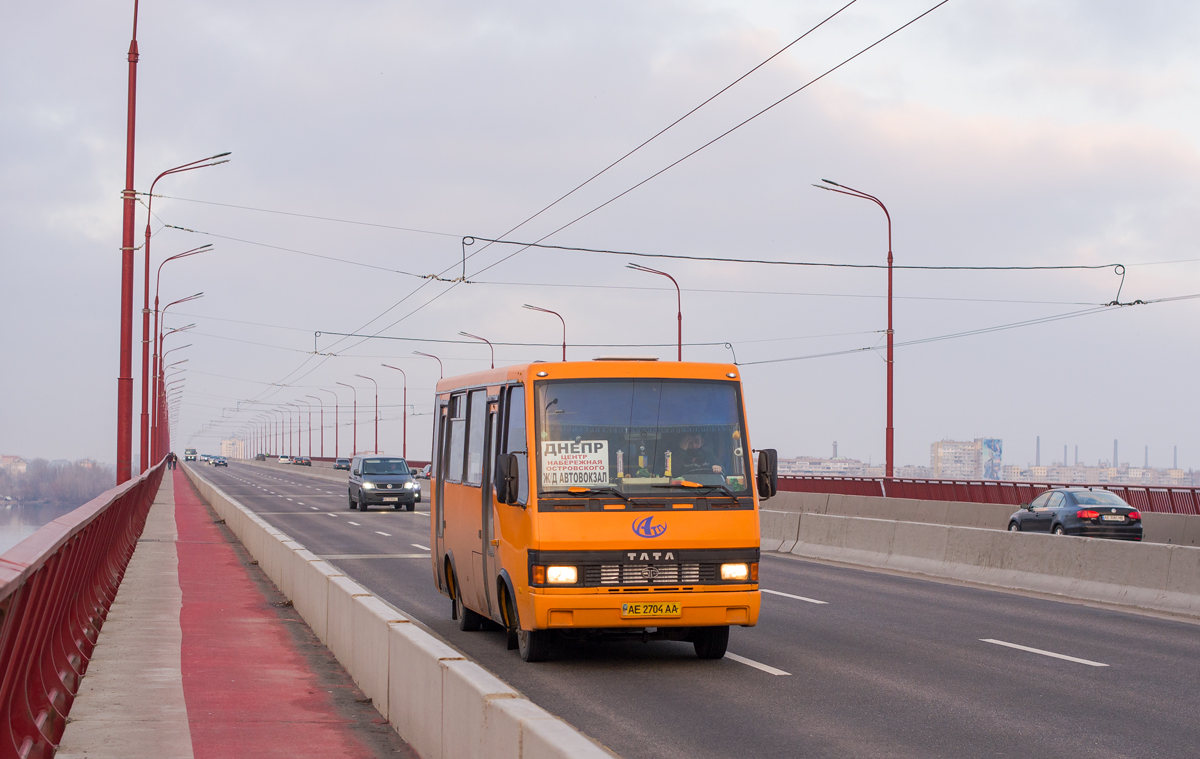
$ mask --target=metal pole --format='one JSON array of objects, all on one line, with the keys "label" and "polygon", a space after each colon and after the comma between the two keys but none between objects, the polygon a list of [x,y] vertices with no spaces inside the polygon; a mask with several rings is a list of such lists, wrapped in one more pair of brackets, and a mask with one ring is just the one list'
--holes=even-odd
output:
[{"label": "metal pole", "polygon": [[887,319],[886,375],[886,417],[885,440],[885,478],[892,479],[894,472],[893,382],[894,354],[893,303],[893,271],[892,226],[890,215],[885,205],[876,197],[867,193],[827,179],[820,180],[833,187],[812,185],[820,189],[869,200],[877,204],[885,213],[888,231],[888,253],[887,258],[888,272]]},{"label": "metal pole", "polygon": [[375,438],[374,445],[374,453],[378,454],[378,429],[379,425],[378,404],[378,383],[372,378],[365,375],[355,374],[356,377],[367,379],[373,382],[375,386],[375,406],[374,429],[374,434]]},{"label": "metal pole", "polygon": [[123,199],[123,221],[121,261],[120,324],[120,343],[117,412],[116,482],[121,485],[132,477],[132,396],[133,390],[132,365],[134,262],[135,191],[134,185],[136,99],[136,71],[138,59],[137,30],[138,0],[135,0],[133,31],[127,56],[128,66],[126,172]]},{"label": "metal pole", "polygon": [[460,331],[458,334],[462,336],[467,336],[467,337],[485,342],[489,347],[491,357],[490,368],[494,368],[494,348],[490,342],[486,338]]},{"label": "metal pole", "polygon": [[444,378],[444,373],[443,366],[441,361],[438,357],[431,354],[425,353],[418,351],[414,351],[414,354],[432,358],[438,362],[439,366],[439,379]]},{"label": "metal pole", "polygon": [[654,273],[666,277],[672,281],[677,291],[677,360],[682,362],[682,324],[681,301],[681,292],[678,284],[674,278],[668,273],[642,266],[638,264],[627,264],[627,268],[648,273]]},{"label": "metal pole", "polygon": [[357,412],[356,389],[354,386],[341,382],[336,382],[336,384],[348,387],[352,390],[354,400],[353,401],[352,414],[353,418],[352,427],[353,431],[352,436],[352,456],[356,455],[357,451]]},{"label": "metal pole", "polygon": [[402,455],[407,461],[407,381],[406,372],[398,367],[385,364],[380,365],[386,368],[391,368],[401,372],[403,379],[403,395],[402,404],[403,402],[402,417],[403,421],[402,426]]},{"label": "metal pole", "polygon": [[[318,400],[320,407],[320,449],[320,454],[321,458],[324,458],[323,440],[324,427],[323,414],[323,399],[318,396],[308,395],[304,397]],[[311,435],[311,408],[310,410],[310,437]],[[311,439],[310,441],[310,456],[311,454]]]},{"label": "metal pole", "polygon": [[338,417],[339,417],[339,401],[336,392],[322,389],[318,392],[329,392],[334,396],[335,406],[334,404],[335,414],[335,431],[334,435],[335,439],[335,459],[339,457],[338,448],[338,443],[340,432]]},{"label": "metal pole", "polygon": [[562,323],[563,332],[562,355],[562,361],[566,362],[567,358],[566,354],[567,344],[565,319],[558,312],[524,303],[523,307],[527,309],[554,315],[559,318]]}]

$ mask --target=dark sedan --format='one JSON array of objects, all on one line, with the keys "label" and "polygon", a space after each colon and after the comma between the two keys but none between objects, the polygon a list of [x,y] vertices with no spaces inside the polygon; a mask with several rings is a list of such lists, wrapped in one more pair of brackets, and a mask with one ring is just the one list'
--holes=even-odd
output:
[{"label": "dark sedan", "polygon": [[338,470],[343,470],[350,471],[350,459],[344,458],[337,458],[334,463],[333,469]]},{"label": "dark sedan", "polygon": [[307,456],[300,456],[293,459],[292,462],[293,465],[304,466],[312,466],[311,458]]},{"label": "dark sedan", "polygon": [[1060,488],[1045,492],[1011,516],[1008,526],[1009,531],[1048,532],[1058,535],[1070,535],[1090,537],[1103,537],[1139,541],[1143,538],[1143,529],[1140,512],[1115,494],[1104,489]]}]

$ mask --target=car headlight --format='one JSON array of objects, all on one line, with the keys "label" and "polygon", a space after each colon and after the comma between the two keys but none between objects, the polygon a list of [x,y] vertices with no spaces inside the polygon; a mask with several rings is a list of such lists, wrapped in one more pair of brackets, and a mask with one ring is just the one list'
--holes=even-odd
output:
[{"label": "car headlight", "polygon": [[375,483],[367,481],[363,481],[361,485],[362,489],[373,489],[376,487]]},{"label": "car headlight", "polygon": [[749,565],[745,563],[728,563],[721,565],[720,569],[721,579],[727,581],[745,581],[749,580],[750,574]]},{"label": "car headlight", "polygon": [[548,566],[546,569],[546,582],[549,584],[576,584],[578,580],[578,574],[576,566]]},{"label": "car headlight", "polygon": [[405,489],[410,489],[410,490],[414,488],[414,482],[410,481],[404,484]]}]

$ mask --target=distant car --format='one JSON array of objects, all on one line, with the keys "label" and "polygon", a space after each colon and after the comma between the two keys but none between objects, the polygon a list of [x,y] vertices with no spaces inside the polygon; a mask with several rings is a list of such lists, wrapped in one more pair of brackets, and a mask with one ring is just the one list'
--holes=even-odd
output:
[{"label": "distant car", "polygon": [[337,458],[334,463],[333,469],[338,470],[343,470],[350,471],[350,459],[344,458]]},{"label": "distant car", "polygon": [[392,506],[398,510],[403,507],[410,511],[415,511],[415,504],[420,498],[420,488],[406,462],[403,458],[386,456],[357,456],[352,460],[348,486],[349,509],[365,511],[372,505]]},{"label": "distant car", "polygon": [[266,461],[268,456],[264,453],[259,453],[255,455],[255,461]]},{"label": "distant car", "polygon": [[217,467],[217,466],[228,467],[228,462],[226,457],[222,456],[216,456],[211,459],[212,466]]},{"label": "distant car", "polygon": [[1071,535],[1089,537],[1103,537],[1139,541],[1144,537],[1140,512],[1114,493],[1101,489],[1073,488],[1057,488],[1043,493],[1010,517],[1008,531],[1049,532],[1056,535]]},{"label": "distant car", "polygon": [[312,466],[311,458],[307,456],[301,456],[293,459],[291,464],[302,466]]},{"label": "distant car", "polygon": [[425,479],[430,479],[431,476],[432,464],[426,464],[420,471],[418,476]]},{"label": "distant car", "polygon": [[278,463],[284,464],[288,464],[292,463],[291,457],[286,455],[280,455],[278,459]]}]

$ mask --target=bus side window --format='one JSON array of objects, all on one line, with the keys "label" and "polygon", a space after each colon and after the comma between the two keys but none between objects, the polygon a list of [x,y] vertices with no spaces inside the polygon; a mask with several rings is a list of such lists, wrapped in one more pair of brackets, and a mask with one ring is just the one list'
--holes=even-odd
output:
[{"label": "bus side window", "polygon": [[464,455],[466,424],[465,394],[460,393],[451,395],[449,417],[450,430],[449,449],[447,453],[447,459],[446,482],[461,483],[463,475]]},{"label": "bus side window", "polygon": [[468,435],[466,485],[478,487],[482,485],[484,443],[485,437],[485,422],[487,410],[486,390],[475,390],[470,392],[468,410],[469,418]]},{"label": "bus side window", "polygon": [[519,384],[510,389],[505,418],[504,452],[514,454],[518,461],[519,477],[517,503],[525,504],[528,500],[529,486],[525,402],[525,388]]}]

